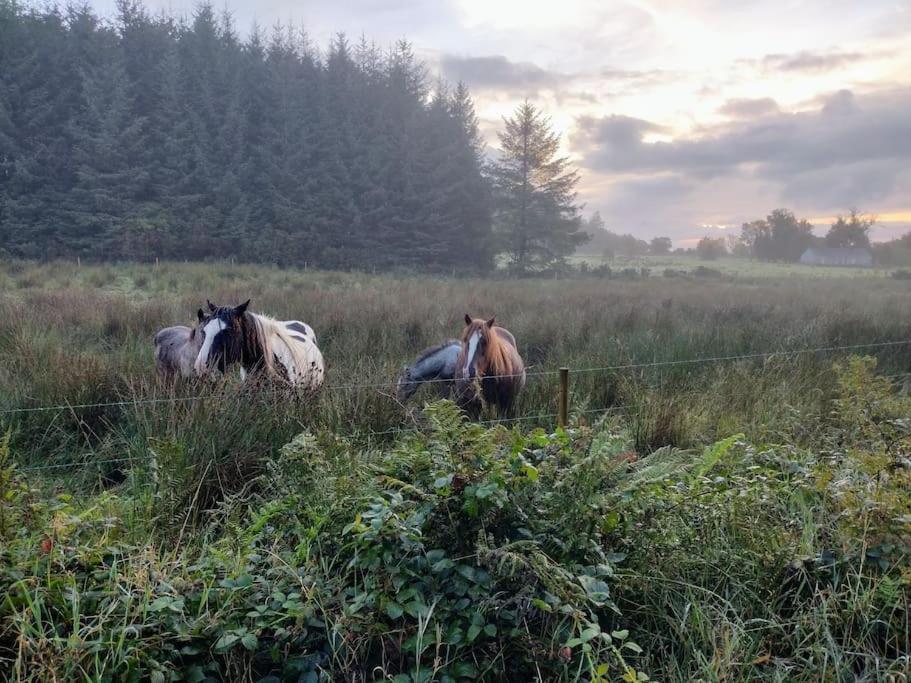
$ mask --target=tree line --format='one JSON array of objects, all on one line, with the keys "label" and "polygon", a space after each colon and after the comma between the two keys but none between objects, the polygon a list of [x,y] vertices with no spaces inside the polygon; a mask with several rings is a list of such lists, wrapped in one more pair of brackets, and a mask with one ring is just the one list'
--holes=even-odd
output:
[{"label": "tree line", "polygon": [[267,35],[256,27],[242,39],[229,15],[202,3],[188,21],[151,13],[137,0],[118,0],[115,17],[103,20],[86,5],[35,9],[11,0],[0,0],[0,255],[25,258],[188,259],[220,258],[333,268],[486,271],[494,267],[499,253],[506,253],[517,273],[543,269],[566,257],[583,238],[574,190],[578,177],[559,155],[549,121],[528,102],[507,121],[497,162],[488,165],[469,89],[432,80],[405,40],[384,51],[364,39],[354,44],[340,34],[323,51],[313,46],[304,31],[277,26]]},{"label": "tree line", "polygon": [[831,224],[825,236],[819,237],[814,234],[814,226],[806,219],[799,219],[791,210],[781,208],[771,211],[765,218],[743,223],[739,236],[717,237],[705,236],[697,243],[696,252],[703,259],[712,260],[727,254],[765,261],[797,262],[808,247],[816,246],[870,249],[879,265],[911,265],[911,232],[892,241],[873,244],[870,239],[870,232],[876,221],[875,217],[852,210],[846,215],[838,215]]}]

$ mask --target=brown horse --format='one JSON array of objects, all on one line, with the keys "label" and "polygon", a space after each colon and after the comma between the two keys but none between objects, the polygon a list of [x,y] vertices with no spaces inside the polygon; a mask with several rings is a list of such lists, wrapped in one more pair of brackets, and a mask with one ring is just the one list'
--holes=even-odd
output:
[{"label": "brown horse", "polygon": [[495,317],[488,320],[474,319],[465,314],[466,326],[461,336],[462,348],[457,361],[455,376],[457,402],[472,418],[477,418],[485,404],[493,406],[498,416],[505,416],[511,413],[519,393],[524,386],[526,377],[524,363],[518,352],[515,339],[509,331],[496,325]]}]

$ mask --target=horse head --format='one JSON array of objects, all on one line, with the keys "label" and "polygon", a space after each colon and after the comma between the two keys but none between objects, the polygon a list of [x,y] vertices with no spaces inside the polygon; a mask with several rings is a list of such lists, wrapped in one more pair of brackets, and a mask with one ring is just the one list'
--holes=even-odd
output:
[{"label": "horse head", "polygon": [[207,316],[200,308],[197,313],[199,324],[198,331],[201,338],[201,345],[194,366],[197,375],[204,375],[213,367],[223,372],[230,365],[242,361],[244,338],[243,322],[250,299],[237,306],[217,306],[206,300],[210,312]]},{"label": "horse head", "polygon": [[396,399],[400,402],[405,402],[415,393],[419,387],[419,383],[414,381],[412,374],[412,367],[404,365],[396,383]]},{"label": "horse head", "polygon": [[472,318],[466,313],[465,318],[466,326],[461,334],[462,350],[457,362],[456,373],[456,379],[470,380],[490,374],[497,374],[502,368],[502,357],[501,342],[493,330],[496,324],[495,316],[487,320],[476,318]]}]

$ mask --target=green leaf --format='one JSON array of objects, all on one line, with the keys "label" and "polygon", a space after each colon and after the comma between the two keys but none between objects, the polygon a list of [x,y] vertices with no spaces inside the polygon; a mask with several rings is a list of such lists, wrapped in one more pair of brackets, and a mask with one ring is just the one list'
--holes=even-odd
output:
[{"label": "green leaf", "polygon": [[484,626],[484,632],[487,636],[492,637],[496,636],[497,630],[496,625],[489,623]]},{"label": "green leaf", "polygon": [[482,630],[481,626],[473,624],[469,628],[467,634],[467,641],[470,643],[474,641],[481,632]]},{"label": "green leaf", "polygon": [[551,605],[540,599],[535,598],[530,602],[541,611],[550,613],[554,610]]},{"label": "green leaf", "polygon": [[591,627],[586,629],[580,634],[579,638],[581,642],[585,643],[596,637],[600,632],[600,628],[596,627]]},{"label": "green leaf", "polygon": [[478,674],[478,670],[473,663],[466,661],[459,661],[452,665],[452,673],[459,678],[476,678]]},{"label": "green leaf", "polygon": [[456,567],[456,571],[461,575],[467,579],[473,581],[475,580],[475,569],[470,565],[464,564],[460,564]]},{"label": "green leaf", "polygon": [[235,586],[238,588],[245,588],[251,586],[253,583],[253,578],[250,574],[245,574],[238,578],[235,582]]},{"label": "green leaf", "polygon": [[445,558],[433,564],[432,569],[433,573],[438,573],[452,568],[456,565],[452,560]]},{"label": "green leaf", "polygon": [[628,641],[623,643],[622,647],[628,649],[637,654],[642,654],[643,650],[639,645],[632,641]]},{"label": "green leaf", "polygon": [[206,675],[202,667],[198,665],[192,665],[183,670],[182,674],[183,676],[183,680],[187,683],[201,683],[206,680]]},{"label": "green leaf", "polygon": [[604,581],[586,575],[582,575],[577,578],[579,582],[585,590],[590,600],[597,605],[601,606],[610,600],[609,592],[609,587]]},{"label": "green leaf", "polygon": [[219,638],[216,642],[214,648],[216,652],[224,652],[230,649],[240,638],[236,633],[226,633]]},{"label": "green leaf", "polygon": [[522,468],[523,472],[528,479],[533,482],[536,482],[539,477],[538,469],[529,463],[525,463]]},{"label": "green leaf", "polygon": [[616,630],[611,632],[612,637],[618,640],[624,640],[629,636],[629,631],[625,629],[621,630]]},{"label": "green leaf", "polygon": [[715,443],[711,446],[706,448],[703,454],[702,459],[693,476],[694,480],[699,479],[707,474],[728,452],[737,442],[745,438],[744,434],[735,434]]},{"label": "green leaf", "polygon": [[403,615],[404,611],[403,607],[394,601],[389,601],[386,605],[385,611],[388,616],[393,619],[398,619]]},{"label": "green leaf", "polygon": [[256,635],[252,633],[247,633],[242,637],[241,642],[244,647],[249,651],[254,651],[258,644],[258,639]]}]

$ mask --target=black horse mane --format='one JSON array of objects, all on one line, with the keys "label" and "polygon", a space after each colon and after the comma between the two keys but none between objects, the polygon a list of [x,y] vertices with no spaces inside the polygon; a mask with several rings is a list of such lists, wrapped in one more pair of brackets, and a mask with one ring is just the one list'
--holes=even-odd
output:
[{"label": "black horse mane", "polygon": [[[260,336],[260,331],[253,314],[245,311],[238,320],[239,326],[230,330],[228,337],[230,349],[230,360],[241,364],[247,370],[262,368],[266,366],[264,343]],[[218,317],[222,319],[232,320],[232,315],[235,310],[231,307],[220,307],[211,313],[212,318]]]}]

